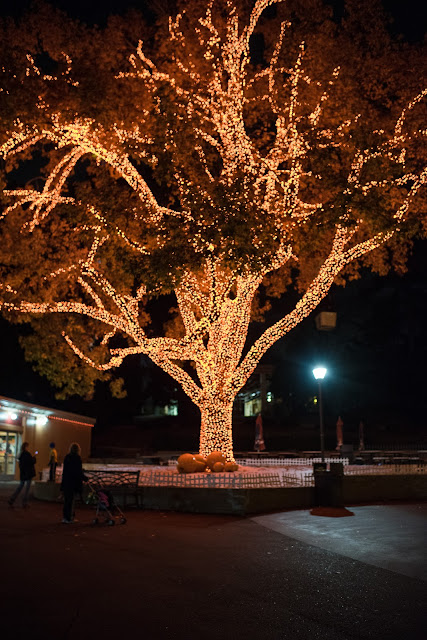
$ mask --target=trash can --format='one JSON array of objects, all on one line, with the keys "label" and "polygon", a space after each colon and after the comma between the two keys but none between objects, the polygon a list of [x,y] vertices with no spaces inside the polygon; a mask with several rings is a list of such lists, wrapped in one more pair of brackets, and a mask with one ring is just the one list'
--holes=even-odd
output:
[{"label": "trash can", "polygon": [[352,463],[354,458],[354,452],[353,445],[347,445],[343,444],[341,447],[340,454],[342,458],[348,458],[350,463]]},{"label": "trash can", "polygon": [[333,507],[343,507],[343,463],[330,463],[330,469],[328,472],[326,463],[314,463],[313,467],[315,483],[315,498],[316,506]]}]

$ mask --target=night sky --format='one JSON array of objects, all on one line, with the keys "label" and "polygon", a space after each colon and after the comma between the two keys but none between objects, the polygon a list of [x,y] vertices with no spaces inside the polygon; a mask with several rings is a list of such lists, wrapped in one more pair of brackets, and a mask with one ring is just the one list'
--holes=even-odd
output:
[{"label": "night sky", "polygon": [[[426,422],[425,364],[427,360],[427,343],[424,336],[427,313],[427,242],[418,241],[409,262],[409,272],[401,277],[394,274],[383,278],[367,273],[363,279],[332,291],[326,303],[338,313],[337,329],[332,332],[320,334],[315,329],[313,314],[288,337],[279,342],[265,358],[276,365],[272,388],[276,395],[283,398],[283,420],[292,412],[304,412],[305,403],[315,392],[311,371],[313,365],[321,358],[330,369],[326,407],[331,416],[342,413],[355,422],[361,419],[375,421],[395,421],[404,429],[421,431]],[[107,390],[100,386],[92,403],[75,397],[63,403],[54,399],[54,391],[47,382],[32,371],[30,364],[25,362],[18,343],[19,328],[8,324],[0,318],[0,341],[3,362],[0,385],[0,394],[26,401],[67,409],[89,415],[101,416],[101,421],[118,420],[128,421],[137,410],[141,399],[141,377],[152,380],[152,387],[166,390],[167,395],[174,394],[176,386],[165,374],[145,362],[137,361],[127,363],[124,373],[129,385],[129,398],[121,401],[110,401]],[[109,13],[123,13],[126,8],[142,8],[146,13],[149,2],[133,0],[73,1],[62,0],[54,3],[72,16],[89,22],[103,24]],[[425,21],[421,2],[417,0],[384,0],[385,7],[393,14],[395,21],[392,28],[411,41],[419,41],[423,38]],[[17,16],[31,3],[24,1],[5,2],[0,0],[0,14]]]},{"label": "night sky", "polygon": [[[166,8],[174,5],[173,0],[56,0],[50,4],[66,11],[71,17],[80,19],[84,22],[103,25],[110,14],[123,14],[129,9],[139,9],[149,18],[152,14],[150,7],[158,5]],[[392,31],[403,34],[406,39],[413,41],[421,41],[425,34],[426,14],[425,3],[415,0],[383,0],[383,5],[393,19]],[[7,0],[0,0],[0,14],[4,16],[20,16],[24,10],[32,5],[32,0],[15,0],[11,2]],[[344,0],[330,0],[329,3],[339,11]]]}]

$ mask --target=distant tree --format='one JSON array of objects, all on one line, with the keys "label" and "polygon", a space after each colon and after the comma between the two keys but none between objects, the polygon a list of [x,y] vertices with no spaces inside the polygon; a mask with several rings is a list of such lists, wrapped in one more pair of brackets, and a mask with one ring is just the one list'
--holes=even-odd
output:
[{"label": "distant tree", "polygon": [[[209,1],[203,16],[191,0],[157,35],[145,27],[136,14],[127,19],[112,17],[104,31],[72,22],[43,7],[19,27],[3,24],[4,61],[0,95],[3,128],[1,153],[5,161],[5,205],[2,212],[1,305],[7,318],[31,323],[36,333],[26,341],[28,353],[40,370],[69,393],[90,392],[96,379],[119,366],[128,355],[145,354],[179,383],[201,412],[200,451],[204,454],[220,449],[232,460],[232,406],[235,397],[268,349],[312,312],[334,284],[358,275],[360,264],[385,272],[391,262],[403,268],[409,237],[426,226],[416,199],[426,181],[420,126],[426,91],[415,93],[415,75],[400,63],[406,45],[393,46],[371,2],[364,3],[364,31],[352,0],[340,25],[333,22],[329,9],[317,0],[284,3],[279,0],[255,0],[250,11],[229,1]],[[301,292],[298,302],[281,316],[250,345],[246,338],[251,318],[262,318],[270,296],[280,297],[292,285]],[[148,311],[157,296],[174,293],[175,309],[161,337]],[[71,366],[67,351],[91,367]],[[147,49],[140,40],[129,58],[129,44],[146,34]],[[306,27],[308,35],[306,44],[298,35]],[[293,32],[288,17],[292,16],[299,27]],[[116,380],[113,390],[119,396],[123,388]],[[22,66],[22,50],[30,52]],[[422,55],[412,50],[413,61]]]}]

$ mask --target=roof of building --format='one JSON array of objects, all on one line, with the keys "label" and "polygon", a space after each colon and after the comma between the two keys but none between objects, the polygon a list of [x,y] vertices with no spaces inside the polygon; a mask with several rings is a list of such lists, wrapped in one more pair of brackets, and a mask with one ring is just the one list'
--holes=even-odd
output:
[{"label": "roof of building", "polygon": [[82,425],[84,426],[93,427],[95,423],[95,418],[60,410],[50,408],[9,398],[0,395],[0,408],[4,411],[11,411],[16,412],[22,415],[43,416],[50,420],[55,420],[69,422]]}]

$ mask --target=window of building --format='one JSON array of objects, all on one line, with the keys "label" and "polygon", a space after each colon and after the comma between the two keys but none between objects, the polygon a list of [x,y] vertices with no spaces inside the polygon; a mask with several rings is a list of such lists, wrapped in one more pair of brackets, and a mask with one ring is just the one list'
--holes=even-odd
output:
[{"label": "window of building", "polygon": [[10,431],[0,430],[0,475],[15,475],[16,459],[19,454],[20,442],[20,434]]}]

